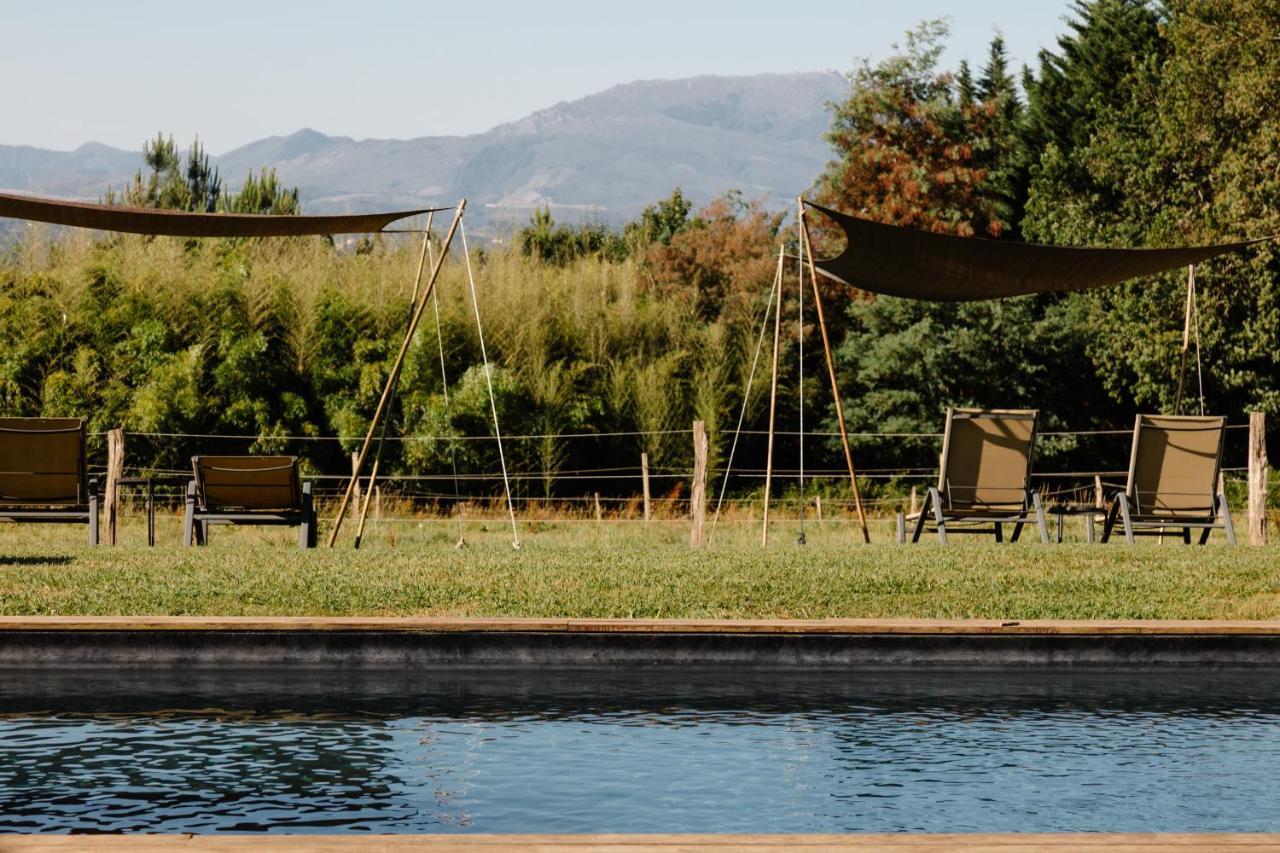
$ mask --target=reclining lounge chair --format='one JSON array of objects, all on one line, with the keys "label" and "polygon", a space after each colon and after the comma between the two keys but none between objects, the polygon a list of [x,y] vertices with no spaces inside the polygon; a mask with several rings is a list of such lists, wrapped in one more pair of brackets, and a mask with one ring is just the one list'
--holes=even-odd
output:
[{"label": "reclining lounge chair", "polygon": [[1101,540],[1107,543],[1118,519],[1123,527],[1126,541],[1132,544],[1136,535],[1162,535],[1169,528],[1181,528],[1183,542],[1190,545],[1192,529],[1201,529],[1200,544],[1206,544],[1212,529],[1222,529],[1231,545],[1237,542],[1225,498],[1218,487],[1222,450],[1226,426],[1224,417],[1137,415],[1126,486],[1113,497]]},{"label": "reclining lounge chair", "polygon": [[88,477],[84,421],[77,418],[11,418],[0,418],[0,521],[20,523],[87,523],[88,544],[97,545],[99,537],[97,482]]},{"label": "reclining lounge chair", "polygon": [[303,548],[316,547],[316,517],[310,483],[301,483],[297,458],[292,456],[197,456],[192,458],[194,477],[187,487],[183,536],[185,545],[208,543],[209,525],[220,523],[250,525],[300,525],[299,545]]},{"label": "reclining lounge chair", "polygon": [[947,543],[947,533],[993,533],[997,542],[1003,542],[1003,524],[1014,524],[1010,541],[1018,541],[1024,524],[1037,523],[1042,542],[1049,543],[1048,531],[1039,495],[1031,489],[1031,476],[1038,412],[1034,410],[1002,410],[948,409],[943,444],[938,485],[929,489],[921,510],[916,516],[912,542],[917,542],[930,524],[943,544]]}]

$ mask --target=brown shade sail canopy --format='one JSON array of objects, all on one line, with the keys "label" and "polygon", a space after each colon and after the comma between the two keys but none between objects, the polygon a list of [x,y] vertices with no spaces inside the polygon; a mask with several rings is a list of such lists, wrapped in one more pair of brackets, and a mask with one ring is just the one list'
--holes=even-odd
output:
[{"label": "brown shade sail canopy", "polygon": [[0,217],[29,220],[68,226],[148,235],[187,237],[274,237],[379,232],[391,222],[433,210],[425,209],[349,215],[277,215],[187,212],[86,203],[0,193]]},{"label": "brown shade sail canopy", "polygon": [[831,278],[851,286],[881,294],[935,301],[971,301],[1046,292],[1076,291],[1117,284],[1127,280],[1187,266],[1273,237],[1199,247],[1160,249],[1132,249],[1064,247],[950,235],[874,222],[806,202],[807,206],[829,217],[843,229],[848,242],[843,252],[834,258],[814,261],[818,270]]}]

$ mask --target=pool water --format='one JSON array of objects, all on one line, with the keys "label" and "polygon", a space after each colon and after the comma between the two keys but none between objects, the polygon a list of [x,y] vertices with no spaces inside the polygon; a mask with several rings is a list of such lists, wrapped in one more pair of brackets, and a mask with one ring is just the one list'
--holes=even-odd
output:
[{"label": "pool water", "polygon": [[720,673],[668,674],[610,672],[521,675],[191,673],[178,678],[0,673],[0,832],[704,832],[793,833],[868,831],[1280,831],[1280,672],[1071,675],[1060,673],[871,673],[798,676]]}]

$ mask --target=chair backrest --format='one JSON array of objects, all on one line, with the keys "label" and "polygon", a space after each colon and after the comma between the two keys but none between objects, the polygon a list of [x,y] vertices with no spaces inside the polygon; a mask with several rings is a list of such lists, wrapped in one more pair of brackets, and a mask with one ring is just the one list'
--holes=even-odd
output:
[{"label": "chair backrest", "polygon": [[203,508],[215,510],[290,510],[301,508],[301,490],[297,456],[196,456],[192,458],[198,500]]},{"label": "chair backrest", "polygon": [[995,510],[1017,509],[1024,503],[1030,484],[1038,410],[987,410],[950,408],[947,412],[938,489],[947,507],[956,509]]},{"label": "chair backrest", "polygon": [[8,418],[0,418],[0,505],[67,506],[81,506],[88,502],[87,469],[84,420],[76,418]]},{"label": "chair backrest", "polygon": [[1165,516],[1173,518],[1212,518],[1215,510],[1214,503],[1226,424],[1224,416],[1175,416],[1139,414],[1136,418],[1126,492],[1136,514],[1142,516]]}]

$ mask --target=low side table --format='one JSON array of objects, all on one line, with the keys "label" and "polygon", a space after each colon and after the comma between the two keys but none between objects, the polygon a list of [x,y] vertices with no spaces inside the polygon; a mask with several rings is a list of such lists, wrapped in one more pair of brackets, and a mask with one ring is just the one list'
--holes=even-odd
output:
[{"label": "low side table", "polygon": [[120,487],[128,486],[133,487],[141,486],[145,488],[146,499],[145,508],[147,523],[147,546],[154,546],[155,542],[154,513],[154,499],[152,478],[148,477],[124,477],[116,480],[117,492],[116,496],[118,501]]},{"label": "low side table", "polygon": [[1057,517],[1056,526],[1056,543],[1062,543],[1064,535],[1064,524],[1066,516],[1084,515],[1086,525],[1086,542],[1091,545],[1096,541],[1095,522],[1095,516],[1104,513],[1105,509],[1090,503],[1063,503],[1051,505],[1047,508],[1047,512]]}]

